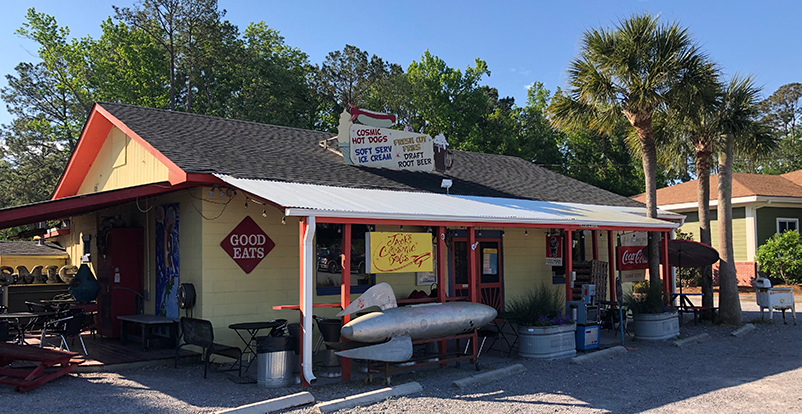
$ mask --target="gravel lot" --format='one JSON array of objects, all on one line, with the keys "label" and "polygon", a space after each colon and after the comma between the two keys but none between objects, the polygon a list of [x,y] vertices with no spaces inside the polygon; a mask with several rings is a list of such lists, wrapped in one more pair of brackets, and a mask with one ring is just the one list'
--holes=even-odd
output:
[{"label": "gravel lot", "polygon": [[[520,363],[528,369],[526,373],[501,381],[460,390],[452,386],[453,380],[476,374],[472,365],[400,374],[393,377],[394,385],[417,380],[423,387],[423,393],[388,400],[369,406],[343,411],[350,413],[538,413],[542,412],[611,413],[733,413],[802,412],[802,326],[783,325],[780,317],[775,315],[775,323],[756,323],[756,330],[741,338],[730,337],[733,327],[685,324],[680,328],[683,338],[707,332],[711,337],[709,341],[682,349],[671,345],[671,341],[646,342],[628,340],[626,345],[633,348],[627,354],[585,365],[571,365],[568,360],[536,361],[513,359],[483,358],[484,370]],[[177,412],[205,413],[298,392],[301,388],[265,389],[252,384],[235,384],[224,373],[212,373],[203,381],[201,365],[178,367],[123,369],[116,372],[71,374],[27,393],[15,393],[12,387],[0,385],[0,413],[92,412],[143,413]],[[309,389],[318,401],[326,401],[379,388],[379,381],[370,386],[359,382],[316,386]],[[744,321],[760,318],[753,296],[743,295]],[[311,406],[287,412],[311,413]]]}]

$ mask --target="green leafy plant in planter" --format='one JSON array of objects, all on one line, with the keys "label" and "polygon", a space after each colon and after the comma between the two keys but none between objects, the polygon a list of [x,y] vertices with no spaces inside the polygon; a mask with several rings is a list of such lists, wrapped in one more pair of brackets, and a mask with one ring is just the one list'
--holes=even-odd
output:
[{"label": "green leafy plant in planter", "polygon": [[530,327],[537,326],[537,327],[559,325],[573,324],[568,315],[563,312],[565,305],[565,297],[559,290],[547,287],[543,282],[539,287],[535,287],[521,295],[513,298],[505,303],[505,311],[500,315],[503,319],[520,326]]},{"label": "green leafy plant in planter", "polygon": [[633,312],[633,330],[637,339],[652,340],[661,340],[679,336],[679,320],[675,308],[667,305],[666,296],[660,284],[652,284],[646,282],[633,285],[633,291],[624,295],[624,305]]},{"label": "green leafy plant in planter", "polygon": [[556,289],[542,283],[539,287],[534,287],[525,293],[506,302],[505,309],[501,317],[516,325],[519,339],[518,355],[524,358],[549,359],[569,357],[576,354],[575,343],[576,326],[563,311],[565,306],[565,297],[561,289]]},{"label": "green leafy plant in planter", "polygon": [[633,284],[633,291],[624,295],[624,306],[629,309],[635,314],[653,314],[669,312],[676,312],[675,308],[671,306],[665,305],[668,301],[662,287],[658,284],[650,284],[648,280],[643,282]]}]

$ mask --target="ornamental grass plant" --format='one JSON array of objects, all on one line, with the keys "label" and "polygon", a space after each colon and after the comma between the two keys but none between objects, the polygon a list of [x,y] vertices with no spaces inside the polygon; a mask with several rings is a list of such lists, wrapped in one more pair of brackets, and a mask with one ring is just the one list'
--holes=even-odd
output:
[{"label": "ornamental grass plant", "polygon": [[624,295],[624,304],[628,309],[632,310],[633,314],[655,314],[675,311],[676,310],[672,307],[665,304],[669,302],[660,284],[652,284],[648,281],[638,283],[634,283],[632,291]]},{"label": "ornamental grass plant", "polygon": [[537,327],[572,324],[573,323],[568,316],[563,312],[565,305],[565,299],[559,290],[546,286],[544,282],[538,287],[534,287],[525,293],[509,300],[506,305],[502,317],[510,322],[520,326],[531,327]]}]

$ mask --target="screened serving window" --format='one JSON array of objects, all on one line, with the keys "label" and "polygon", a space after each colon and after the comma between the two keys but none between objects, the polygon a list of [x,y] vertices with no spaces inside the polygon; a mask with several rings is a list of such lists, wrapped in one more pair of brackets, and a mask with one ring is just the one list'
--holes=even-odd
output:
[{"label": "screened serving window", "polygon": [[799,231],[799,219],[795,218],[777,218],[777,234],[787,231],[794,230]]}]

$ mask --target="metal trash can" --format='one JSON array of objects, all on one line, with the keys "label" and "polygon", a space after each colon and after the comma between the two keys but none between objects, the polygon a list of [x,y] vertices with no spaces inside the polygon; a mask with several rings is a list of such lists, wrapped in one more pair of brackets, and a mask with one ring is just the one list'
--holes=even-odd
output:
[{"label": "metal trash can", "polygon": [[272,337],[270,336],[256,337],[257,345],[257,381],[258,385],[266,387],[283,387],[291,384],[293,379],[293,372],[292,361],[294,360],[293,343],[292,338],[288,336]]}]

